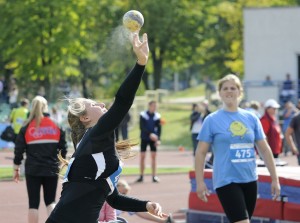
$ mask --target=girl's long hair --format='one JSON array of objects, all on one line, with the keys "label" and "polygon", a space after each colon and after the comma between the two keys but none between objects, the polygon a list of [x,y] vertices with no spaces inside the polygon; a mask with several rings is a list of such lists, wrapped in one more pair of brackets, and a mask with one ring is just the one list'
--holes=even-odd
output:
[{"label": "girl's long hair", "polygon": [[[90,101],[92,102],[92,100],[84,98],[76,98],[72,99],[67,99],[69,103],[68,108],[68,122],[70,126],[71,130],[71,138],[75,149],[76,149],[76,145],[79,143],[86,131],[86,129],[82,122],[80,120],[80,116],[85,115],[86,111],[85,102]],[[116,149],[118,153],[120,159],[123,160],[136,156],[136,152],[132,151],[132,147],[138,144],[132,140],[125,140],[117,142],[116,143]],[[63,165],[67,165],[68,161],[61,156],[61,154],[59,154],[58,158],[62,163]]]},{"label": "girl's long hair", "polygon": [[32,100],[30,113],[28,119],[24,122],[24,126],[25,126],[30,123],[34,118],[36,122],[36,127],[39,127],[40,125],[41,120],[44,116],[43,113],[48,112],[48,106],[47,101],[44,97],[40,96],[37,96]]}]

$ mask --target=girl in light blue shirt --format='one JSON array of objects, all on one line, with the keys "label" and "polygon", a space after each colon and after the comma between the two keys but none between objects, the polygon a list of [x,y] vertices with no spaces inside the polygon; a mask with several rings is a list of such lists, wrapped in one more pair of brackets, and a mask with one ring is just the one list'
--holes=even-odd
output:
[{"label": "girl in light blue shirt", "polygon": [[219,110],[209,115],[204,122],[197,139],[199,140],[195,158],[195,167],[198,197],[206,203],[208,199],[209,192],[204,181],[204,166],[206,154],[210,146],[212,145],[214,155],[213,178],[213,186],[216,191],[225,213],[230,222],[249,223],[255,208],[257,193],[256,155],[254,145],[258,149],[262,156],[269,171],[272,180],[271,187],[271,192],[275,200],[280,194],[280,187],[271,150],[266,140],[262,127],[258,118],[250,112],[240,108],[238,106],[243,94],[243,88],[241,82],[237,76],[230,74],[220,80],[218,86],[219,95],[223,103],[223,107]]}]

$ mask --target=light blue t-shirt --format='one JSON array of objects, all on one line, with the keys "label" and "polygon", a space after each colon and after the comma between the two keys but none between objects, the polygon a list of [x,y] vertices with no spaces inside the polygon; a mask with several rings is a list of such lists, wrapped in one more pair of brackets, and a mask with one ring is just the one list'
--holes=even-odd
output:
[{"label": "light blue t-shirt", "polygon": [[255,147],[255,141],[261,140],[265,138],[265,135],[259,119],[252,113],[243,109],[239,108],[237,112],[229,112],[222,109],[212,113],[206,118],[204,122],[197,138],[199,141],[203,141],[211,144],[213,149],[214,156],[213,173],[213,184],[214,189],[224,186],[233,182],[238,183],[245,183],[257,180]]}]

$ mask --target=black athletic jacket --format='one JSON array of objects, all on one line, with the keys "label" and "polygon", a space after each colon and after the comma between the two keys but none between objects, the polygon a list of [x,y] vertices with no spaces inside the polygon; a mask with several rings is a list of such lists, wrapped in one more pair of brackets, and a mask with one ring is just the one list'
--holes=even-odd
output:
[{"label": "black athletic jacket", "polygon": [[[87,130],[71,159],[72,165],[69,165],[69,172],[65,180],[60,200],[51,214],[49,218],[51,222],[64,223],[96,223],[102,206],[105,200],[113,207],[120,210],[129,211],[146,211],[146,205],[147,201],[143,201],[120,195],[116,188],[111,189],[106,179],[113,174],[119,167],[119,160],[115,146],[115,140],[114,129],[116,129],[132,105],[133,101],[144,71],[144,66],[136,64],[120,87],[116,95],[114,103],[111,107],[99,120],[95,126]],[[117,183],[118,175],[113,179],[113,183]]]},{"label": "black athletic jacket", "polygon": [[67,146],[65,138],[65,132],[58,127],[49,117],[49,114],[44,114],[45,118],[42,118],[39,128],[35,128],[35,119],[27,125],[21,128],[16,140],[14,153],[15,155],[14,160],[14,164],[20,165],[23,158],[24,153],[26,153],[25,170],[25,174],[36,176],[58,176],[58,168],[59,164],[58,155],[59,149],[61,152],[63,157],[65,157],[67,152]]}]

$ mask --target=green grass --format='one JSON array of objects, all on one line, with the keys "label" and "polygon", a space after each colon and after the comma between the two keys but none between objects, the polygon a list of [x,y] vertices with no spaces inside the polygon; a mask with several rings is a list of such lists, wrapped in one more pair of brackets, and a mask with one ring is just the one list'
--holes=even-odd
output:
[{"label": "green grass", "polygon": [[[182,105],[177,105],[175,106],[169,106],[166,108],[160,107],[159,111],[165,121],[165,123],[162,127],[161,141],[163,145],[168,145],[171,147],[176,147],[183,146],[187,149],[191,149],[192,147],[189,116],[190,116],[190,106]],[[138,122],[129,132],[129,137],[133,139],[139,139],[140,131]]]},{"label": "green grass", "polygon": [[196,97],[205,95],[205,85],[203,84],[201,84],[195,87],[186,89],[182,91],[175,92],[168,95],[167,98],[171,98],[186,97]]},{"label": "green grass", "polygon": [[[184,173],[188,173],[191,169],[191,167],[158,167],[157,170],[157,174],[167,174]],[[3,180],[12,180],[13,176],[13,168],[11,167],[1,167],[0,170],[0,181]],[[125,167],[122,172],[122,175],[138,175],[139,173],[139,167]],[[151,169],[150,168],[146,168],[145,170],[145,174],[149,174],[151,173]],[[63,175],[65,170],[63,170],[60,174],[62,177]]]},{"label": "green grass", "polygon": [[[158,167],[157,169],[157,173],[160,174],[183,173],[187,173],[193,168],[189,167]],[[123,167],[122,175],[138,175],[139,173],[139,167],[125,167],[124,169]],[[146,168],[145,170],[145,174],[151,174],[151,168]]]},{"label": "green grass", "polygon": [[11,167],[4,167],[0,168],[0,180],[7,179],[12,179],[13,177],[13,168]]}]

